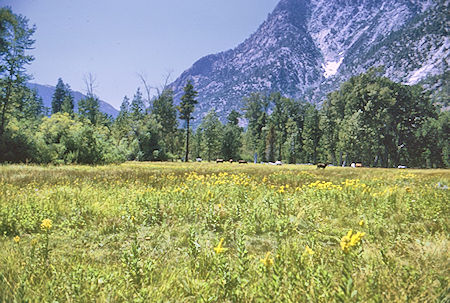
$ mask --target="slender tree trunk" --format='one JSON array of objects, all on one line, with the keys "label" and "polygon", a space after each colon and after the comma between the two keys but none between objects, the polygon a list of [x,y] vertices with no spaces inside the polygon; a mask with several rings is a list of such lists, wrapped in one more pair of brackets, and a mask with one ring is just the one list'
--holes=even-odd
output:
[{"label": "slender tree trunk", "polygon": [[11,92],[12,88],[11,89],[12,84],[12,80],[10,76],[10,81],[9,81],[7,89],[6,94],[3,105],[1,113],[0,132],[0,136],[2,136],[4,132],[5,124],[6,120],[6,116],[7,108],[9,104]]},{"label": "slender tree trunk", "polygon": [[282,148],[283,140],[281,140],[281,142],[279,144],[279,153],[278,160],[281,161],[282,159]]},{"label": "slender tree trunk", "polygon": [[185,162],[188,162],[189,148],[189,125],[190,117],[187,117],[187,121],[186,136],[186,147]]}]

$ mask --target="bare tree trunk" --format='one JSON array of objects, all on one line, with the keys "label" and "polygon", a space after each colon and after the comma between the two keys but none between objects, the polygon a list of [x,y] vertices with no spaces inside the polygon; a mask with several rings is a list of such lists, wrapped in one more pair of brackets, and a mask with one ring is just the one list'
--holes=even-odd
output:
[{"label": "bare tree trunk", "polygon": [[9,105],[12,88],[12,76],[13,70],[10,70],[10,74],[8,84],[4,101],[1,113],[0,132],[0,136],[3,135],[5,127],[6,119],[6,114],[8,105]]},{"label": "bare tree trunk", "polygon": [[281,161],[282,161],[282,142],[283,144],[282,140],[279,144],[279,153],[278,160]]},{"label": "bare tree trunk", "polygon": [[188,162],[189,148],[189,122],[190,118],[189,116],[187,120],[186,135],[186,147],[185,162]]}]

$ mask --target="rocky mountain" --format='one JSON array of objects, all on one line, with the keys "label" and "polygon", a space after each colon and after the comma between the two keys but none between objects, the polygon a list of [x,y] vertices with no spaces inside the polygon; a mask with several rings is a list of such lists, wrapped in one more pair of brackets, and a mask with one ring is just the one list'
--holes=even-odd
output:
[{"label": "rocky mountain", "polygon": [[374,66],[384,66],[386,75],[394,80],[408,84],[425,83],[429,88],[445,90],[448,94],[448,71],[450,42],[448,37],[449,23],[449,0],[281,0],[267,19],[249,38],[233,49],[201,58],[171,84],[177,98],[181,97],[186,80],[191,79],[199,95],[199,103],[195,113],[195,117],[202,117],[210,108],[214,108],[223,119],[233,109],[240,110],[242,106],[242,98],[253,92],[263,92],[268,93],[276,91],[293,98],[303,98],[314,103],[320,103],[330,91],[337,89],[343,81]]},{"label": "rocky mountain", "polygon": [[[43,85],[32,83],[28,83],[28,87],[32,89],[36,89],[43,100],[44,107],[51,109],[51,102],[56,87],[48,85]],[[107,102],[100,100],[99,103],[100,107],[100,111],[115,118],[118,114],[118,110],[117,110]],[[78,112],[78,102],[87,96],[77,91],[71,91],[74,98],[75,107],[75,111]]]}]

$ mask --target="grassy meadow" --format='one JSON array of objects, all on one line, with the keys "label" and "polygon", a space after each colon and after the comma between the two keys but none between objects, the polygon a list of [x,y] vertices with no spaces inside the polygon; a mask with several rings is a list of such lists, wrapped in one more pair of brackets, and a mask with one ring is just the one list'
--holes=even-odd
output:
[{"label": "grassy meadow", "polygon": [[199,163],[126,163],[121,165],[97,166],[68,166],[54,167],[10,165],[0,166],[0,302],[449,302],[450,252],[449,234],[450,220],[450,170],[355,169],[330,167],[320,171],[313,166],[287,165],[282,166]]}]

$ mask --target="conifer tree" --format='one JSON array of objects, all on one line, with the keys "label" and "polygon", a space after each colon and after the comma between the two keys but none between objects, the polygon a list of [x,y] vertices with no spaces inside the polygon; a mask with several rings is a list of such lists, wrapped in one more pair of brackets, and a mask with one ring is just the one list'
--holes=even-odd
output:
[{"label": "conifer tree", "polygon": [[305,118],[303,136],[303,143],[304,149],[307,155],[307,160],[316,163],[317,161],[317,155],[319,143],[321,136],[319,125],[319,113],[317,109],[313,105],[309,105],[307,109],[305,114]]},{"label": "conifer tree", "polygon": [[241,137],[243,130],[238,124],[239,122],[240,115],[237,111],[233,110],[230,113],[227,118],[228,121],[224,128],[223,134],[222,147],[222,155],[224,159],[228,160],[230,159],[236,160],[240,159],[239,150],[242,146]]},{"label": "conifer tree", "polygon": [[69,113],[70,116],[73,116],[74,112],[74,104],[73,97],[70,95],[66,95],[63,100],[63,102],[61,108],[61,112]]},{"label": "conifer tree", "polygon": [[191,117],[192,113],[194,112],[195,106],[198,102],[195,98],[198,94],[194,89],[192,82],[189,79],[184,89],[184,94],[181,98],[181,104],[177,107],[180,113],[180,119],[185,120],[186,122],[186,134],[185,157],[185,161],[188,162],[189,148],[189,135],[190,131],[189,129]]},{"label": "conifer tree", "polygon": [[144,117],[145,113],[145,106],[142,93],[139,88],[138,88],[135,94],[131,103],[130,109],[131,115],[135,120],[140,120]]},{"label": "conifer tree", "polygon": [[64,101],[64,99],[66,95],[66,87],[62,79],[58,77],[58,81],[53,95],[51,104],[52,108],[52,114],[54,114],[62,111],[62,105]]},{"label": "conifer tree", "polygon": [[32,48],[34,41],[31,37],[35,31],[35,27],[29,27],[27,18],[13,13],[9,7],[4,8],[0,8],[0,136],[3,135],[9,117],[15,108],[21,101],[14,97],[14,92],[21,89],[25,88],[25,84],[31,77],[25,73],[25,66],[33,61],[34,57],[25,53]]},{"label": "conifer tree", "polygon": [[173,91],[170,89],[164,89],[158,98],[153,101],[153,107],[152,114],[155,118],[157,122],[161,125],[161,133],[163,139],[169,152],[171,153],[171,157],[173,157],[175,153],[175,148],[177,136],[176,136],[178,120],[177,122],[177,112],[176,108],[174,104],[174,100]]},{"label": "conifer tree", "polygon": [[222,125],[219,119],[215,110],[210,110],[207,115],[203,119],[200,128],[202,130],[205,149],[206,154],[208,161],[219,157],[221,150]]},{"label": "conifer tree", "polygon": [[79,112],[81,116],[87,119],[93,124],[97,124],[98,123],[101,115],[99,108],[99,101],[97,97],[93,95],[91,95],[86,98],[79,101]]},{"label": "conifer tree", "polygon": [[270,104],[270,99],[266,96],[264,96],[258,93],[252,93],[250,96],[244,99],[244,106],[245,116],[248,120],[248,125],[247,136],[250,147],[253,153],[257,152],[259,157],[261,161],[266,161],[266,146],[265,137],[267,132],[266,125],[268,121],[268,116],[267,112]]}]

